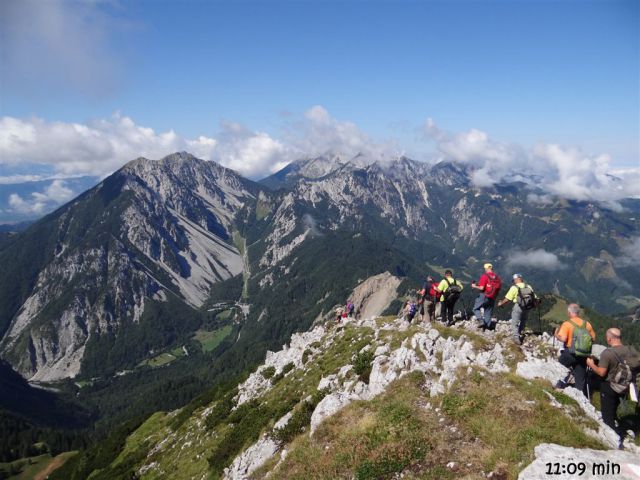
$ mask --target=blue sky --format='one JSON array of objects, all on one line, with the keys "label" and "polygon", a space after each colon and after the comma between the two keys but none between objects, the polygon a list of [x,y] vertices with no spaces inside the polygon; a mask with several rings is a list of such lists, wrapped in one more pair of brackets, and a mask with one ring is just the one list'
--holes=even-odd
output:
[{"label": "blue sky", "polygon": [[[573,147],[594,166],[606,163],[608,168],[640,167],[640,13],[637,0],[569,1],[267,1],[126,1],[9,0],[0,3],[2,81],[0,112],[5,138],[0,133],[0,176],[48,171],[64,175],[106,174],[137,155],[158,156],[174,148],[186,148],[255,177],[268,173],[304,152],[315,154],[326,148],[340,151],[341,145],[376,145],[371,154],[393,150],[421,159],[448,157],[474,163],[477,156],[492,162],[527,151],[553,156],[545,145],[557,144],[574,152]],[[428,119],[434,119],[436,129],[424,129]]]}]

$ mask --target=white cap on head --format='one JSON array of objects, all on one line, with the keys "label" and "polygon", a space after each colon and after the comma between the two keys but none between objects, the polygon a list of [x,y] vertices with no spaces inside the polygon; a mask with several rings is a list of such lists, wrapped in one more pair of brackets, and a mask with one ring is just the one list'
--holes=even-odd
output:
[{"label": "white cap on head", "polygon": [[513,280],[521,279],[523,278],[521,274],[517,273],[513,275]]}]

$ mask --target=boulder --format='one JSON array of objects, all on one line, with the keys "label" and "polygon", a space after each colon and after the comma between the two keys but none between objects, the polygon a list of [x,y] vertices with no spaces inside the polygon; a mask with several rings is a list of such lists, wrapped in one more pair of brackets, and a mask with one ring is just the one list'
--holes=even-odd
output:
[{"label": "boulder", "polygon": [[235,458],[231,465],[224,471],[224,478],[227,480],[245,480],[257,469],[265,463],[269,459],[278,452],[278,446],[274,440],[265,435],[255,443]]},{"label": "boulder", "polygon": [[[614,478],[618,480],[637,480],[640,476],[640,456],[636,453],[614,450],[603,450],[579,449],[552,444],[539,444],[535,449],[535,460],[518,475],[518,480],[546,480],[550,478],[567,480],[577,478],[599,480],[605,478]],[[551,464],[551,474],[547,464]],[[556,464],[558,464],[558,474],[556,474]],[[584,464],[584,471],[580,467]],[[574,466],[580,469],[574,470]]]}]

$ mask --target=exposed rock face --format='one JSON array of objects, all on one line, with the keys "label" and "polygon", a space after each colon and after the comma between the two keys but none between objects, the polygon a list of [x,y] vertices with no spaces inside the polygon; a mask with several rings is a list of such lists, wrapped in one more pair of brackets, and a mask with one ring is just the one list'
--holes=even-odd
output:
[{"label": "exposed rock face", "polygon": [[[385,391],[391,382],[411,372],[418,371],[426,373],[426,381],[430,386],[431,395],[443,393],[455,380],[458,367],[470,367],[472,364],[496,373],[508,371],[503,353],[503,347],[498,343],[491,350],[477,354],[468,337],[463,335],[456,339],[442,337],[439,332],[424,324],[424,330],[406,339],[400,347],[391,351],[389,345],[381,344],[375,350],[368,384],[349,378],[350,368],[345,368],[337,375],[332,375],[321,379],[317,389],[328,389],[332,392],[320,402],[313,413],[311,420],[311,432],[313,433],[322,421],[355,400],[369,400]],[[399,319],[391,323],[379,327],[369,320],[347,320],[357,325],[367,325],[374,329],[376,339],[387,330],[400,330],[408,328],[405,321]]]},{"label": "exposed rock face", "polygon": [[[616,450],[605,451],[588,449],[578,449],[551,444],[540,444],[535,449],[536,460],[523,470],[518,476],[518,480],[532,480],[554,478],[567,480],[576,478],[597,480],[604,478],[612,478],[624,480],[637,480],[640,474],[640,457],[637,452],[628,452]],[[549,474],[549,463],[555,473],[555,463],[559,464],[559,474],[554,473]],[[584,464],[584,470],[573,470],[573,465]],[[566,467],[568,467],[571,473],[567,473]]]},{"label": "exposed rock face", "polygon": [[241,480],[246,479],[258,468],[262,465],[278,451],[278,445],[269,437],[265,436],[251,446],[235,459],[228,469],[225,469],[225,474],[224,478],[230,480]]},{"label": "exposed rock face", "polygon": [[268,351],[266,356],[265,363],[249,376],[249,378],[238,387],[239,392],[236,398],[237,405],[240,405],[250,400],[258,397],[271,388],[272,384],[270,378],[265,378],[264,372],[268,367],[273,367],[276,375],[282,372],[285,366],[292,364],[294,368],[300,368],[302,365],[302,358],[305,350],[309,349],[312,344],[321,340],[326,332],[324,326],[317,326],[312,331],[298,334],[292,335],[289,346],[285,345],[282,350],[275,352]]},{"label": "exposed rock face", "polygon": [[[580,301],[609,307],[611,294],[604,287],[614,283],[616,297],[640,295],[625,269],[613,269],[620,251],[613,225],[624,225],[624,232],[638,232],[640,222],[583,202],[566,209],[561,206],[548,207],[527,202],[527,192],[518,185],[498,185],[490,189],[477,189],[471,180],[473,171],[445,162],[433,165],[404,158],[381,160],[360,155],[351,159],[332,154],[298,161],[273,177],[284,190],[271,192],[217,164],[199,160],[185,153],[177,153],[159,161],[136,159],[110,177],[48,217],[37,229],[45,238],[46,255],[39,259],[28,280],[14,294],[0,297],[0,354],[28,379],[51,380],[77,375],[89,339],[137,322],[151,302],[177,298],[191,306],[201,306],[213,284],[244,271],[249,273],[249,259],[262,287],[278,286],[287,281],[301,246],[325,232],[363,236],[374,227],[383,239],[395,234],[412,247],[402,255],[424,245],[439,259],[488,257],[503,261],[504,237],[523,248],[543,248],[561,257],[568,268],[553,273],[556,278],[530,278],[531,283],[557,284],[560,295],[570,292]],[[259,255],[243,257],[231,240],[232,231],[258,211],[257,204],[263,207],[259,218],[268,218],[268,226],[251,240]],[[379,279],[387,288],[363,284],[357,292],[365,318],[379,313],[394,289],[390,279]],[[566,253],[568,231],[579,231],[584,236],[583,251],[573,256]],[[513,217],[527,218],[521,222],[501,222],[505,207]],[[27,258],[18,270],[7,275],[12,278],[33,267]],[[593,281],[585,282],[568,272],[580,270]],[[538,233],[542,230],[553,232],[542,241]],[[1,254],[0,263],[10,263]]]},{"label": "exposed rock face", "polygon": [[354,393],[344,392],[335,392],[326,396],[316,407],[311,418],[311,432],[313,433],[321,422],[326,418],[336,413],[353,401],[361,398],[360,396]]},{"label": "exposed rock face", "polygon": [[214,163],[200,160],[181,152],[159,161],[140,159],[131,162],[88,192],[52,215],[45,233],[56,237],[55,253],[42,268],[32,289],[11,321],[0,346],[0,353],[24,376],[33,380],[49,381],[78,375],[87,341],[108,331],[116,331],[125,324],[138,322],[149,300],[165,301],[168,295],[174,295],[192,306],[200,306],[207,297],[213,284],[243,271],[242,257],[230,241],[232,223],[238,211],[255,198],[258,188],[232,171]]},{"label": "exposed rock face", "polygon": [[392,275],[388,272],[386,272],[369,278],[356,287],[351,296],[351,300],[361,311],[360,315],[364,318],[369,318],[379,316],[397,296],[397,289],[401,282],[401,279]]}]

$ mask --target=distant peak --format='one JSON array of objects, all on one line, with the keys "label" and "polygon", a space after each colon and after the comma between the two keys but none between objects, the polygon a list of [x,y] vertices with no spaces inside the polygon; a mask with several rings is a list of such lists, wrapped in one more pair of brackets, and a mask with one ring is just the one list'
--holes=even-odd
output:
[{"label": "distant peak", "polygon": [[185,151],[179,151],[181,152],[176,152],[168,155],[162,158],[161,161],[166,162],[173,162],[196,161],[204,161]]}]

